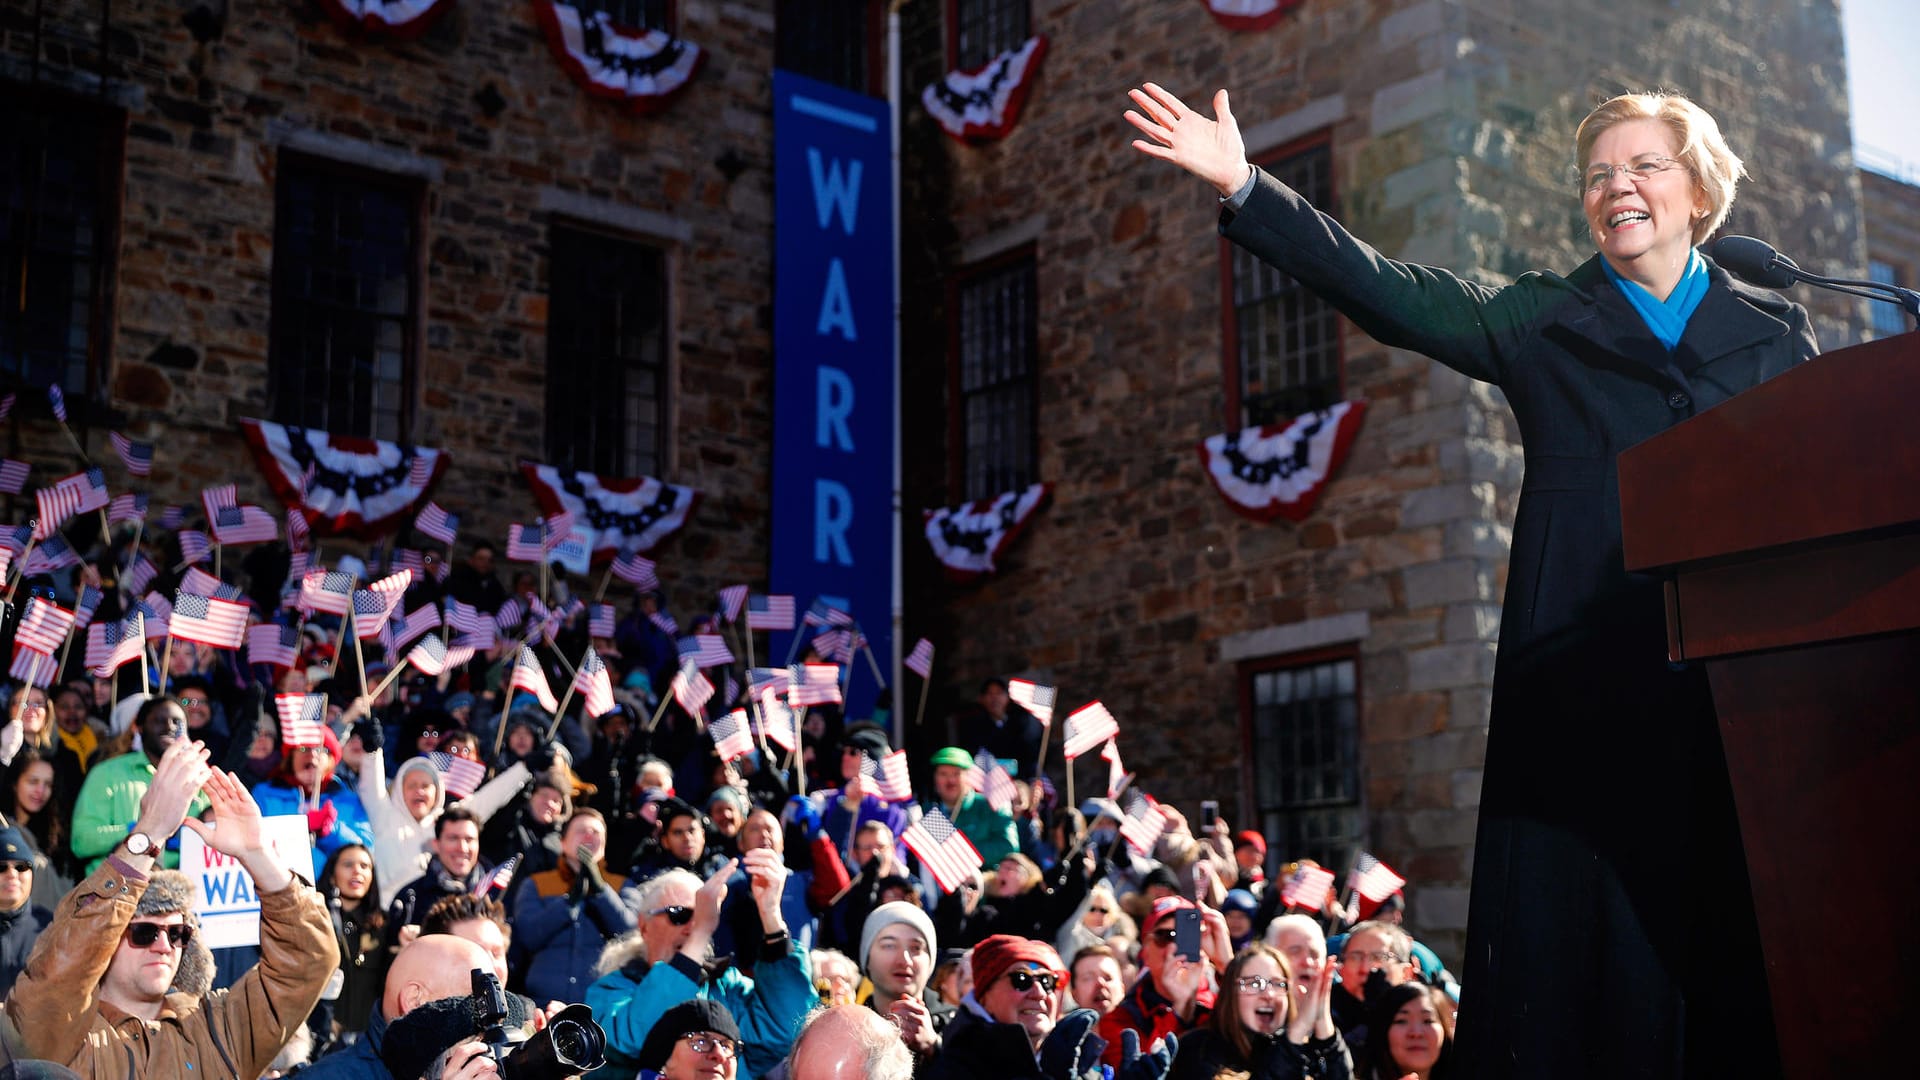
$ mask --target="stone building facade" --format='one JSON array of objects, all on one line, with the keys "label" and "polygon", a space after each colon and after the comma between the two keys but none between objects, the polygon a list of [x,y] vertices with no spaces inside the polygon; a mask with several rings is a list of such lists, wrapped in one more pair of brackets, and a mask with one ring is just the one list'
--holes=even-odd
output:
[{"label": "stone building facade", "polygon": [[[1920,185],[1914,182],[1920,175],[1907,178],[1865,169],[1860,172],[1866,237],[1868,278],[1912,289],[1920,287]],[[1868,305],[1867,319],[1870,330],[1875,338],[1912,331],[1914,322],[1893,305],[1875,303]]]}]

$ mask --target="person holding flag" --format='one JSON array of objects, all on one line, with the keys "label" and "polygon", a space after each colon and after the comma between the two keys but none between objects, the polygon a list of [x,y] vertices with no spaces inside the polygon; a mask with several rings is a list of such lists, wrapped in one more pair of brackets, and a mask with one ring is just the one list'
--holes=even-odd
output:
[{"label": "person holding flag", "polygon": [[993,808],[984,796],[970,789],[966,781],[967,772],[975,765],[973,754],[960,747],[951,745],[936,752],[929,761],[934,770],[935,801],[959,830],[966,835],[980,854],[984,865],[996,866],[1009,855],[1019,852],[1018,834],[1011,814]]},{"label": "person holding flag", "polygon": [[282,750],[280,761],[267,780],[254,786],[252,793],[264,816],[305,815],[312,847],[314,881],[324,881],[323,869],[331,856],[346,845],[360,845],[371,849],[375,842],[373,827],[358,795],[334,773],[340,758],[340,743],[325,721],[326,697],[320,694],[276,694],[275,704],[279,714]]}]

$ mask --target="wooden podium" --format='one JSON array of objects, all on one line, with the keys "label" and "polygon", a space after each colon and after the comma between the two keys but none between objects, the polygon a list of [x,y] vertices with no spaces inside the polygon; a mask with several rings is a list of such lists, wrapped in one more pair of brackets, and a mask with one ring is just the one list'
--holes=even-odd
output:
[{"label": "wooden podium", "polygon": [[1752,884],[1786,1077],[1870,1077],[1911,1056],[1915,1005],[1920,1001],[1920,737],[1920,333],[1826,353],[1622,453],[1618,463],[1626,569],[1665,572],[1671,658],[1704,663],[1713,690]]}]

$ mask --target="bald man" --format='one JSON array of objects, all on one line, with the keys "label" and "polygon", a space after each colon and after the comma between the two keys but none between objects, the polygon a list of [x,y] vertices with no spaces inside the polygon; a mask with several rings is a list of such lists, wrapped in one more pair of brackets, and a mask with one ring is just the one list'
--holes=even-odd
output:
[{"label": "bald man", "polygon": [[860,1005],[844,1005],[815,1011],[807,1019],[795,1043],[789,1062],[789,1080],[912,1080],[914,1059],[896,1026],[870,1008]]},{"label": "bald man", "polygon": [[390,1080],[391,1075],[380,1058],[381,1045],[390,1023],[425,1003],[449,997],[472,994],[471,971],[476,968],[492,971],[494,959],[480,946],[466,939],[445,934],[420,936],[397,952],[388,970],[382,1002],[372,1010],[363,1035],[350,1047],[326,1056],[300,1074],[307,1080]]}]

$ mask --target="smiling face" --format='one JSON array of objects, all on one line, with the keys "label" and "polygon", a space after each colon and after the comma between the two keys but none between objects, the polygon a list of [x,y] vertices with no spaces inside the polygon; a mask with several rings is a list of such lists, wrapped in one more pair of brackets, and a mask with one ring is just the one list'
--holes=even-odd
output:
[{"label": "smiling face", "polygon": [[1026,1030],[1031,1043],[1037,1047],[1052,1030],[1058,1017],[1060,996],[1059,986],[1049,993],[1038,980],[1031,981],[1024,991],[1015,988],[1010,977],[1016,972],[1025,971],[1031,976],[1045,973],[1046,969],[1036,963],[1018,963],[977,996],[983,1009],[997,1021],[1002,1023],[1017,1024]]},{"label": "smiling face", "polygon": [[457,821],[447,822],[443,820],[432,846],[442,866],[455,877],[464,877],[471,872],[478,860],[478,827],[473,821]]},{"label": "smiling face", "polygon": [[1424,993],[1397,1010],[1388,1030],[1388,1047],[1393,1060],[1402,1071],[1418,1070],[1423,1074],[1432,1068],[1440,1056],[1445,1034],[1442,1020],[1429,995]]},{"label": "smiling face", "polygon": [[357,847],[344,848],[334,866],[334,884],[340,896],[344,899],[358,901],[365,898],[371,885],[373,866],[370,855],[365,848]]},{"label": "smiling face", "polygon": [[48,724],[48,707],[45,692],[37,688],[29,687],[19,706],[19,716],[22,730],[29,741],[36,741]]},{"label": "smiling face", "polygon": [[50,763],[43,760],[34,760],[20,773],[15,783],[14,795],[16,810],[23,814],[36,814],[46,807],[52,796],[53,791],[54,771]]},{"label": "smiling face", "polygon": [[[1707,202],[1691,171],[1681,166],[1653,172],[1665,159],[1677,159],[1680,149],[1671,127],[1659,120],[1626,120],[1604,130],[1596,139],[1582,173],[1584,216],[1600,253],[1623,276],[1645,285],[1654,280],[1666,281],[1668,289],[1687,259],[1695,220],[1706,213]],[[1628,167],[1612,169],[1596,186],[1587,182],[1609,165]]]},{"label": "smiling face", "polygon": [[402,797],[409,811],[417,821],[422,820],[431,812],[438,799],[438,784],[428,769],[410,769],[404,775],[402,781]]}]

